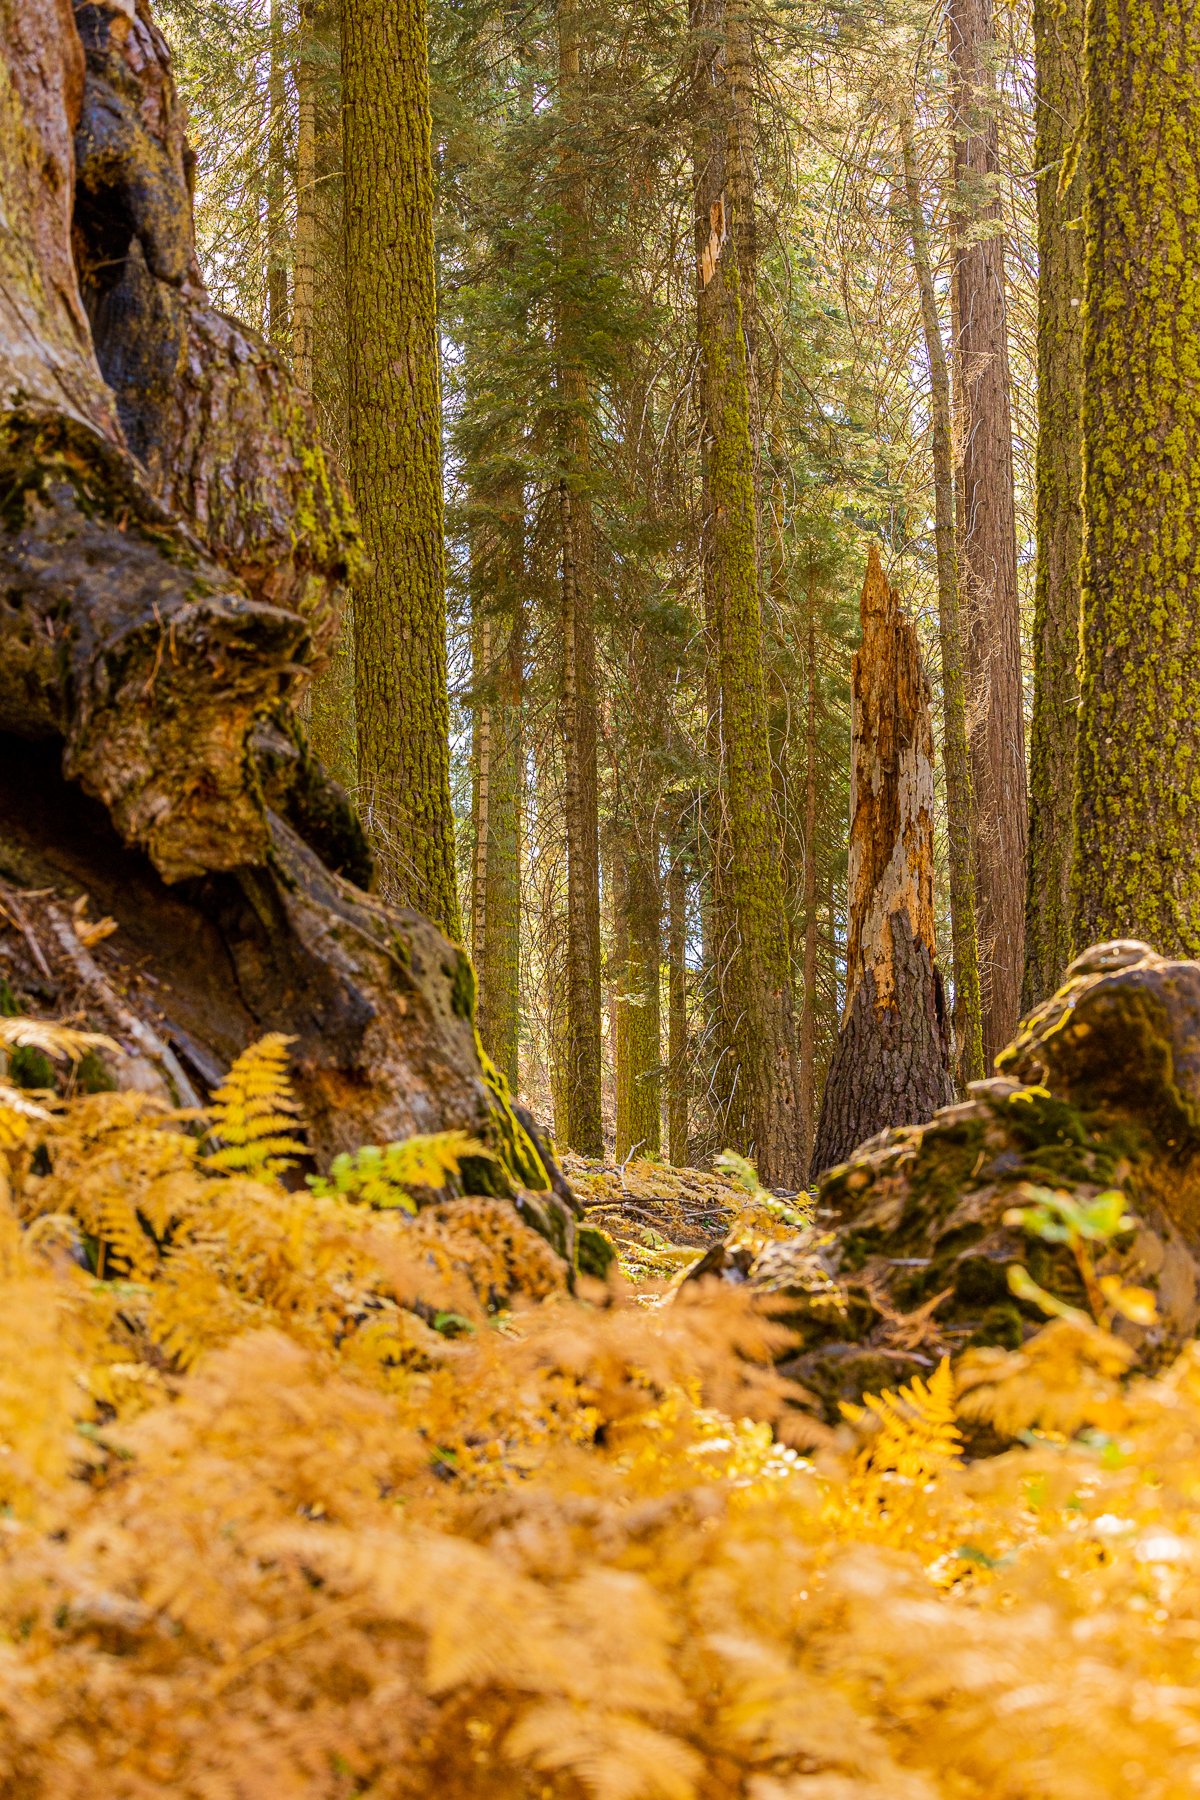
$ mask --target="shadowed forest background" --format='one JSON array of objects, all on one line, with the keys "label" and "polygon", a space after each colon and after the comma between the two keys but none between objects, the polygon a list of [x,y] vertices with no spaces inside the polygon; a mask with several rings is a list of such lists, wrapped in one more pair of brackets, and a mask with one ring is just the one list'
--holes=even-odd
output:
[{"label": "shadowed forest background", "polygon": [[[450,750],[458,903],[478,975],[484,1045],[563,1145],[701,1163],[732,1141],[792,1188],[802,1182],[846,991],[850,669],[867,547],[874,540],[919,629],[937,714],[937,944],[957,999],[959,1073],[974,1077],[1013,1034],[1020,1002],[1051,992],[1067,961],[1063,863],[1070,855],[1071,650],[1042,642],[1042,738],[1035,751],[1040,853],[1025,977],[1025,740],[1034,692],[1038,235],[1032,15],[952,7],[949,23],[914,9],[742,5],[725,15],[574,5],[544,12],[434,7],[429,28],[446,497]],[[337,8],[178,4],[164,10],[197,151],[198,250],[215,298],[260,329],[313,394],[324,439],[349,469],[351,323],[346,314],[341,62]],[[723,611],[717,530],[696,294],[696,160],[716,121],[729,128],[746,367],[758,619]],[[312,742],[362,808],[393,892],[447,918],[412,855],[386,759],[373,740],[438,729],[401,687],[380,718],[360,643],[358,733],[351,625],[309,699]],[[1078,382],[1081,192],[1060,180],[1043,143],[1062,305],[1045,336],[1051,383]],[[1069,566],[1080,469],[1077,431],[1044,472],[1052,556]],[[1043,98],[1042,129],[1068,143],[1079,128],[1078,76],[1056,71]],[[1070,576],[1043,572],[1043,611],[1078,612]],[[952,517],[958,491],[957,542],[937,544],[937,499]],[[750,757],[749,794],[733,790],[729,769]],[[949,359],[954,398],[939,390],[937,363]]]}]

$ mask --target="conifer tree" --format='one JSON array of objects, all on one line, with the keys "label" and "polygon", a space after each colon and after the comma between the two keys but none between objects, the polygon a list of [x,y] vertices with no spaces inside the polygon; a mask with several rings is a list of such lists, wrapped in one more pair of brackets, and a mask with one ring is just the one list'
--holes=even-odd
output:
[{"label": "conifer tree", "polygon": [[1014,1035],[1022,982],[1027,806],[1017,578],[1004,240],[999,214],[999,152],[996,93],[991,64],[993,32],[991,0],[951,0],[948,16],[952,79],[955,242],[953,288],[959,454],[957,519],[959,576],[965,600],[967,668],[970,696],[976,914],[981,966],[983,1052],[986,1066]]},{"label": "conifer tree", "polygon": [[561,216],[556,358],[560,408],[561,466],[558,485],[562,606],[562,691],[568,879],[567,946],[568,1063],[566,1141],[583,1155],[600,1156],[603,1151],[601,1107],[601,980],[594,558],[594,537],[589,485],[589,380],[580,342],[581,322],[578,289],[587,268],[587,200],[580,150],[582,69],[577,0],[558,0]]},{"label": "conifer tree", "polygon": [[1083,125],[1085,0],[1035,0],[1037,205],[1038,209],[1038,326],[1037,579],[1033,642],[1034,687],[1030,755],[1029,834],[1023,1009],[1029,1009],[1055,991],[1071,956],[1070,876],[1072,856],[1082,538],[1083,275],[1084,247],[1082,220],[1086,158],[1078,141]]},{"label": "conifer tree", "polygon": [[473,532],[471,571],[475,700],[474,843],[471,901],[471,950],[478,984],[477,1023],[483,1045],[513,1090],[517,1091],[520,1005],[520,912],[524,762],[522,722],[525,646],[525,612],[522,592],[524,519],[522,491],[510,478],[478,510]]},{"label": "conifer tree", "polygon": [[945,769],[955,1031],[960,1084],[984,1076],[978,935],[976,920],[974,857],[974,809],[967,727],[964,649],[956,542],[952,419],[950,381],[933,278],[927,229],[914,148],[911,116],[906,108],[900,119],[902,155],[912,251],[930,379],[939,637],[941,656],[944,765]]},{"label": "conifer tree", "polygon": [[1083,412],[1085,534],[1082,591],[1082,669],[1073,883],[1074,948],[1117,937],[1140,937],[1164,954],[1200,956],[1200,682],[1196,654],[1196,595],[1200,572],[1200,381],[1196,353],[1200,308],[1200,14],[1179,0],[1089,0],[1087,28],[1087,165]]},{"label": "conifer tree", "polygon": [[792,978],[768,735],[748,360],[739,282],[738,218],[730,172],[731,105],[724,53],[728,22],[722,0],[691,0],[694,203],[700,396],[703,422],[703,576],[709,637],[715,651],[721,786],[729,865],[721,870],[719,911],[724,940],[719,947],[718,979],[723,1026],[732,1054],[724,1058],[725,1122],[736,1147],[755,1153],[764,1182],[796,1186],[803,1177],[791,984]]},{"label": "conifer tree", "polygon": [[453,819],[450,799],[440,393],[433,239],[433,188],[426,26],[423,0],[342,0],[342,34],[349,453],[352,483],[372,571],[354,590],[359,799],[379,857],[383,892],[426,913],[457,938],[459,931]]}]

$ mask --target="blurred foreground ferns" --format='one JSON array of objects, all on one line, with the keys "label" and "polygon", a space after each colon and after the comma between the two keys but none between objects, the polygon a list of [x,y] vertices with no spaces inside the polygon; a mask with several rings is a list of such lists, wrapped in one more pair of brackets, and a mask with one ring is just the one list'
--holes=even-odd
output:
[{"label": "blurred foreground ferns", "polygon": [[[303,1139],[277,1041],[246,1053],[200,1121],[143,1094],[0,1090],[5,1192],[0,1217],[0,1792],[30,1800],[163,1796],[410,1797],[438,1792],[466,1800],[858,1800],[1192,1793],[1200,1738],[1200,1528],[1200,1356],[1192,1347],[1160,1378],[1127,1381],[1128,1353],[1092,1320],[1059,1317],[1020,1351],[978,1350],[862,1407],[834,1434],[812,1422],[772,1367],[785,1333],[736,1286],[591,1286],[572,1296],[565,1265],[502,1199],[436,1199],[454,1145],[425,1143],[390,1164],[434,1204],[365,1204],[349,1175],[291,1194],[277,1176]],[[73,1056],[84,1047],[69,1031],[4,1020],[5,1044]],[[1003,1455],[963,1462],[955,1411],[1011,1443]],[[208,1128],[230,1149],[260,1146],[242,1165],[205,1147]]]}]

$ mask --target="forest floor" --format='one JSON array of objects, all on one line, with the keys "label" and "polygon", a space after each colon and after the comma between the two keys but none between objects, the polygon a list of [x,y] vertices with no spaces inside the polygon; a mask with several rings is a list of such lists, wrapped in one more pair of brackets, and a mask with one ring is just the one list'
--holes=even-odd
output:
[{"label": "forest floor", "polygon": [[586,1159],[569,1152],[562,1161],[565,1174],[586,1209],[587,1221],[602,1228],[616,1244],[623,1272],[633,1281],[672,1277],[696,1262],[706,1249],[726,1236],[738,1218],[747,1195],[727,1176],[640,1159],[622,1163]]}]

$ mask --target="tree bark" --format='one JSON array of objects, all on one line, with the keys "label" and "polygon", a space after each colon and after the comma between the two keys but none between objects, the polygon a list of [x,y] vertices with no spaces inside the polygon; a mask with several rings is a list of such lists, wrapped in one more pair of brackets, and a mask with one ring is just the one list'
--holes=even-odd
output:
[{"label": "tree bark", "polygon": [[[292,367],[295,384],[312,402],[324,441],[344,458],[347,435],[345,379],[344,236],[341,181],[342,145],[340,85],[327,71],[338,62],[336,0],[299,0],[294,77],[297,94],[297,156],[293,252]],[[304,697],[304,717],[313,752],[350,795],[357,795],[358,771],[353,607],[343,605],[340,628],[329,644],[324,663],[318,665]]]},{"label": "tree bark", "polygon": [[603,1155],[601,1092],[601,981],[597,738],[598,734],[591,504],[588,490],[590,385],[582,353],[580,312],[571,291],[586,260],[586,192],[577,143],[581,89],[581,65],[576,0],[558,0],[559,94],[563,136],[560,167],[564,221],[559,249],[562,290],[558,305],[557,338],[558,380],[562,407],[563,471],[559,485],[561,540],[564,752],[568,871],[567,963],[569,1052],[568,1097],[569,1142],[580,1154],[596,1157]]},{"label": "tree bark", "polygon": [[519,602],[513,616],[492,618],[485,609],[476,625],[476,795],[471,941],[479,992],[477,1020],[483,1045],[515,1094],[518,1085],[521,859],[523,767],[522,696],[524,681],[524,614]]},{"label": "tree bark", "polygon": [[939,634],[942,670],[943,731],[954,990],[954,1024],[959,1079],[961,1086],[984,1075],[980,981],[974,874],[974,809],[966,708],[963,641],[955,533],[953,427],[949,374],[942,336],[914,149],[911,117],[906,111],[901,118],[902,153],[914,271],[917,283],[926,353],[930,369]]},{"label": "tree bark", "polygon": [[300,392],[311,396],[313,388],[316,263],[319,222],[317,187],[317,77],[314,59],[314,16],[316,0],[298,0],[297,39],[294,73],[297,96],[297,137],[293,252],[292,377]]},{"label": "tree bark", "polygon": [[1200,15],[1175,0],[1090,0],[1087,31],[1087,173],[1083,413],[1085,542],[1083,563],[1082,672],[1073,886],[1075,943],[1136,934],[1164,954],[1200,955],[1200,680],[1197,675],[1194,598],[1200,578],[1200,388],[1195,347],[1200,323],[1200,85]]},{"label": "tree bark", "polygon": [[653,818],[640,817],[634,819],[617,902],[623,911],[622,932],[624,955],[618,1005],[624,1068],[617,1084],[616,1154],[619,1160],[635,1152],[653,1159],[661,1154],[661,1126],[660,1075],[662,1058],[660,1032],[661,904],[656,833]]},{"label": "tree bark", "polygon": [[720,1069],[725,1128],[735,1146],[758,1158],[760,1177],[769,1184],[795,1187],[803,1176],[791,988],[790,952],[773,796],[765,688],[762,619],[758,577],[754,463],[747,364],[736,250],[738,224],[729,177],[729,93],[723,50],[727,24],[722,0],[692,0],[695,245],[703,457],[702,573],[719,685],[718,726],[728,868],[722,854],[714,888],[722,1037]]},{"label": "tree bark", "polygon": [[960,445],[958,528],[959,576],[967,613],[966,643],[975,847],[976,914],[981,968],[982,1048],[987,1067],[1010,1039],[1018,1019],[1022,981],[1027,815],[1011,432],[1011,414],[1003,240],[998,198],[999,156],[995,85],[988,62],[992,37],[991,0],[951,0],[948,16],[952,80],[955,239],[953,280]]},{"label": "tree bark", "polygon": [[688,1045],[686,948],[687,942],[687,867],[681,850],[677,847],[672,858],[668,883],[668,1159],[674,1166],[686,1166],[688,1161]]},{"label": "tree bark", "polygon": [[282,0],[271,0],[269,18],[270,54],[268,97],[267,241],[268,247],[267,290],[269,340],[280,352],[289,346],[287,233],[286,226],[286,112],[285,63]]},{"label": "tree bark", "polygon": [[1085,0],[1037,0],[1034,10],[1037,79],[1035,156],[1038,212],[1038,335],[1037,578],[1034,629],[1034,686],[1030,763],[1029,841],[1023,1010],[1029,1010],[1056,990],[1071,956],[1071,871],[1078,690],[1083,470],[1082,450],[1084,245],[1082,223],[1086,161],[1079,138],[1083,128]]},{"label": "tree bark", "polygon": [[805,767],[805,820],[803,877],[803,993],[800,1039],[800,1104],[804,1138],[805,1171],[811,1168],[816,1124],[815,1025],[817,965],[817,763],[816,572],[810,568],[807,583]]},{"label": "tree bark", "polygon": [[450,791],[440,393],[433,235],[433,188],[426,21],[423,0],[343,0],[342,29],[350,475],[372,569],[354,587],[359,798],[379,860],[382,892],[428,914],[457,939],[460,932]]},{"label": "tree bark", "polygon": [[853,734],[846,1001],[838,1043],[827,1078],[813,1153],[813,1175],[845,1160],[859,1144],[889,1126],[923,1122],[954,1097],[941,977],[935,962],[933,883],[933,741],[928,684],[922,669],[916,629],[905,617],[872,545],[862,596],[862,644],[852,663]]}]

